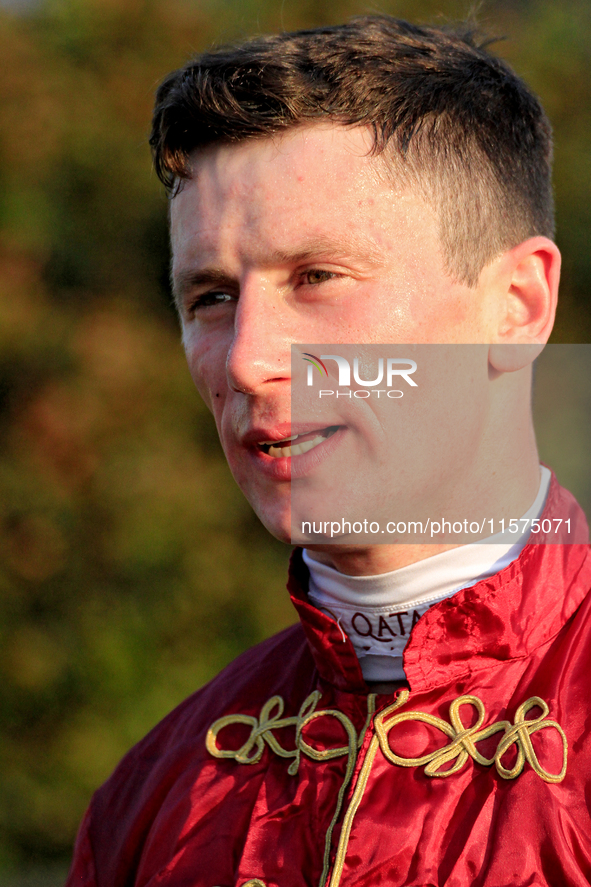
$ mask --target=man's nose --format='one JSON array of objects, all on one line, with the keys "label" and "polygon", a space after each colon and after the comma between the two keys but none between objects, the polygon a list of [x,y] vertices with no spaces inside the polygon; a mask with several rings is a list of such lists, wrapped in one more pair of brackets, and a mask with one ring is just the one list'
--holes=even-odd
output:
[{"label": "man's nose", "polygon": [[229,385],[234,390],[249,394],[259,393],[261,388],[270,383],[289,382],[291,375],[291,337],[289,332],[288,309],[283,298],[272,287],[252,280],[242,287],[235,314],[233,339],[227,356],[226,368]]}]

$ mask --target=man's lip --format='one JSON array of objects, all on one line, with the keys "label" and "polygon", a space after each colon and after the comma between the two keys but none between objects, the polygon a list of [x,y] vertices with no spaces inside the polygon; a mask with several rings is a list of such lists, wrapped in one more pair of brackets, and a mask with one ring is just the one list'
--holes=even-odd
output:
[{"label": "man's lip", "polygon": [[[257,443],[246,448],[248,457],[253,460],[253,466],[265,476],[276,482],[290,482],[306,476],[317,469],[335,450],[340,444],[347,431],[347,426],[339,424],[334,426],[326,426],[337,429],[319,444],[306,452],[291,456],[273,456]],[[318,429],[317,424],[311,424],[306,428],[314,431]]]},{"label": "man's lip", "polygon": [[262,443],[276,442],[276,443],[293,439],[297,435],[302,435],[314,432],[322,433],[329,429],[337,426],[342,427],[342,422],[335,421],[320,425],[318,422],[312,423],[300,423],[296,424],[284,423],[272,426],[260,427],[254,428],[247,432],[242,438],[242,443],[247,446],[256,446]]}]

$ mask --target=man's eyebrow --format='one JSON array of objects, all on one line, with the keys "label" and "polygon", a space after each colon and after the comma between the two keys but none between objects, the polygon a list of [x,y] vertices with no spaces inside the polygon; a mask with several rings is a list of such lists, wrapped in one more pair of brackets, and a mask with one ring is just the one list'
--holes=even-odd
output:
[{"label": "man's eyebrow", "polygon": [[381,258],[376,243],[364,236],[356,233],[349,237],[340,236],[336,239],[321,236],[312,238],[301,244],[297,249],[291,250],[275,249],[266,258],[265,264],[295,264],[312,260],[326,259],[331,256],[340,257],[346,256],[369,260],[375,262]]}]

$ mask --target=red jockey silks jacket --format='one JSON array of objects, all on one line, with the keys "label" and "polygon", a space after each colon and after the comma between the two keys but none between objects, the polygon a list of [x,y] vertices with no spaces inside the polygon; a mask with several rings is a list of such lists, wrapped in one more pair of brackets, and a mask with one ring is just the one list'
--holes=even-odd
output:
[{"label": "red jockey silks jacket", "polygon": [[[68,887],[414,887],[512,887],[586,885],[591,882],[591,595],[591,558],[586,544],[528,544],[518,559],[501,572],[433,606],[413,628],[404,659],[409,689],[376,696],[368,692],[353,647],[334,621],[306,601],[307,571],[297,550],[292,560],[289,589],[302,621],[244,654],[167,717],[125,757],[108,782],[95,794],[79,834]],[[585,519],[573,498],[553,480],[543,519],[559,516],[584,525]]]}]

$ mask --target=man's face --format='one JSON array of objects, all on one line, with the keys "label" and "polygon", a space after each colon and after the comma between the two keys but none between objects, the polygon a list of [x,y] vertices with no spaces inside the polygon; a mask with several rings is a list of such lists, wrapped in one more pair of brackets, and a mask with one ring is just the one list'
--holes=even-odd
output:
[{"label": "man's face", "polygon": [[196,385],[214,415],[226,457],[237,482],[263,522],[278,538],[289,539],[291,477],[331,459],[336,447],[348,445],[346,429],[336,437],[319,428],[314,449],[289,457],[284,447],[268,445],[299,433],[290,426],[291,343],[447,343],[490,342],[495,307],[485,285],[471,289],[450,279],[441,251],[436,214],[420,197],[397,184],[381,159],[370,157],[371,140],[368,131],[333,125],[313,125],[276,137],[211,148],[195,155],[192,176],[171,203],[171,227],[174,281],[189,368]]}]

